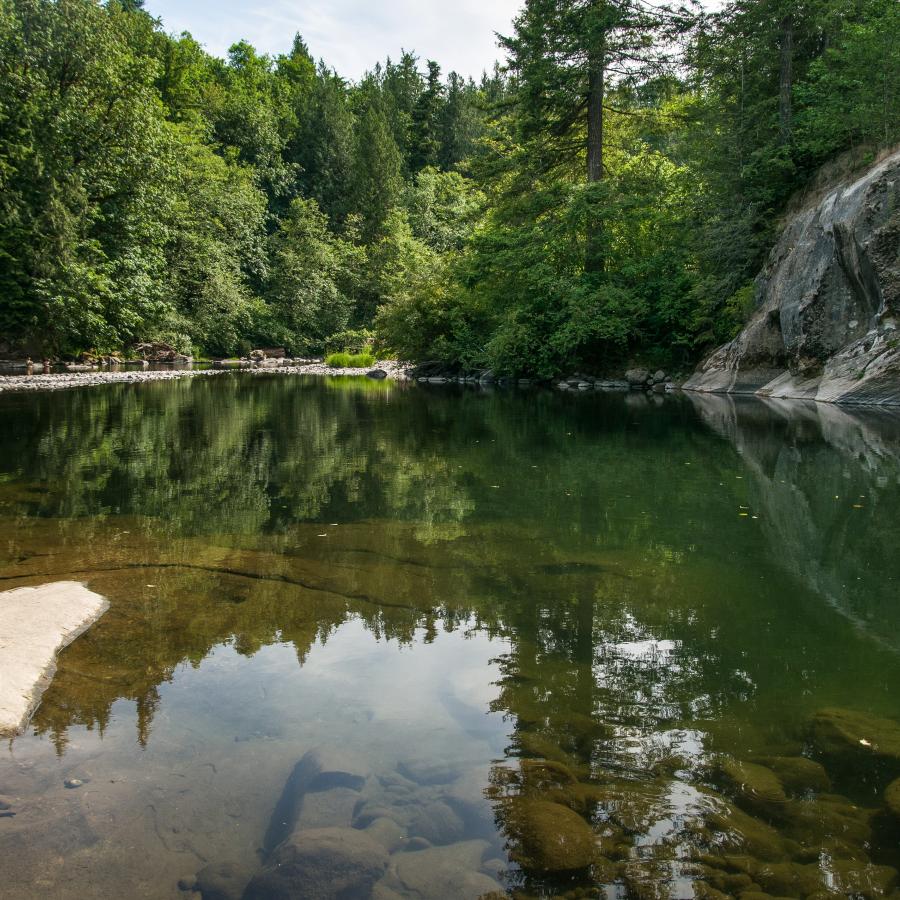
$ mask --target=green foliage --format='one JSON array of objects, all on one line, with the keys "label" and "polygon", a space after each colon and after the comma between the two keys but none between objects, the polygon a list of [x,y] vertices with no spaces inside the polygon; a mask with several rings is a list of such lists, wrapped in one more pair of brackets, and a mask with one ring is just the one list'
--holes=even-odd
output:
[{"label": "green foliage", "polygon": [[334,353],[344,351],[354,354],[362,353],[371,351],[375,338],[374,332],[368,329],[350,329],[331,335],[325,342],[326,353]]},{"label": "green foliage", "polygon": [[297,354],[369,350],[548,376],[577,367],[616,368],[633,355],[688,365],[701,351],[734,335],[753,309],[753,285],[789,200],[830,159],[848,149],[870,156],[900,139],[900,12],[896,0],[732,0],[710,15],[631,0],[527,0],[503,44],[509,63],[475,83],[406,51],[352,84],[312,57],[299,34],[284,56],[264,56],[242,40],[221,61],[188,36],[171,37],[135,0],[0,0],[0,342],[35,353],[72,354],[89,347],[106,352],[154,338],[215,355],[231,355],[261,344],[282,344]]},{"label": "green foliage", "polygon": [[283,344],[296,353],[309,354],[323,352],[328,337],[347,328],[350,319],[353,302],[347,291],[348,268],[356,248],[329,232],[327,218],[319,209],[314,200],[297,199],[292,202],[285,217],[270,241],[270,257],[271,271],[268,283],[268,308],[267,339],[277,344]]},{"label": "green foliage", "polygon": [[331,354],[326,357],[326,364],[332,368],[370,368],[375,362],[375,356],[370,353],[358,353],[340,352]]}]

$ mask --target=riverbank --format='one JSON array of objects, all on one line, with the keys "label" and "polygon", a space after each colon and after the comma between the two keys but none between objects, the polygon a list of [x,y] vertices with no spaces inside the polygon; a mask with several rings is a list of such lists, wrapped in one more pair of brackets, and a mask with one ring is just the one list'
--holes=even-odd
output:
[{"label": "riverbank", "polygon": [[250,375],[279,375],[346,376],[365,376],[382,379],[403,380],[407,378],[407,365],[396,361],[381,361],[373,370],[349,369],[336,369],[320,363],[297,366],[263,367],[236,370],[222,369],[177,369],[162,371],[101,371],[51,374],[13,375],[0,376],[0,392],[47,391],[111,384],[163,381],[202,376],[206,377],[222,375],[237,371]]}]

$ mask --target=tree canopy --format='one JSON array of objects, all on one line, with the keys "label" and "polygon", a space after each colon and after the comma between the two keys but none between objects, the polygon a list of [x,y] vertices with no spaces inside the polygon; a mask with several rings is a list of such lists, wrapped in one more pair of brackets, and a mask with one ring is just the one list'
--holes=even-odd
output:
[{"label": "tree canopy", "polygon": [[0,342],[9,349],[61,355],[126,349],[140,340],[166,340],[185,350],[228,356],[261,344],[282,344],[295,354],[321,353],[342,335],[372,330],[382,352],[548,377],[574,367],[612,368],[633,357],[686,367],[705,349],[733,334],[749,312],[753,283],[790,201],[825,163],[843,155],[848,169],[900,140],[900,8],[894,0],[729,0],[718,12],[637,0],[527,0],[500,45],[506,62],[475,81],[410,52],[376,65],[356,84],[315,59],[299,34],[285,54],[273,58],[239,39],[222,60],[208,55],[189,34],[173,36],[137,2],[118,0],[0,0]]}]

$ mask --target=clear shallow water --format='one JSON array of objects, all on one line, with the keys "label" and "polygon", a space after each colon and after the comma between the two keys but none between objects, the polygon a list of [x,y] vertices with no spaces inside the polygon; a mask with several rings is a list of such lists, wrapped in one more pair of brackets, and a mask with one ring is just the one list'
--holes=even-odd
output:
[{"label": "clear shallow water", "polygon": [[357,798],[325,793],[303,798],[300,825],[362,826],[375,807],[399,825],[376,896],[457,897],[502,890],[521,896],[704,897],[763,891],[773,896],[884,896],[895,890],[900,835],[883,793],[900,771],[900,614],[897,594],[900,481],[900,421],[889,415],[711,397],[663,398],[476,392],[343,380],[225,377],[0,398],[0,586],[11,587],[75,577],[110,598],[111,610],[68,650],[27,734],[5,744],[0,759],[0,796],[16,815],[0,818],[0,878],[12,897],[184,896],[177,884],[207,866],[231,863],[245,882],[266,865],[265,833],[293,766],[312,748],[353,748],[368,774]]}]

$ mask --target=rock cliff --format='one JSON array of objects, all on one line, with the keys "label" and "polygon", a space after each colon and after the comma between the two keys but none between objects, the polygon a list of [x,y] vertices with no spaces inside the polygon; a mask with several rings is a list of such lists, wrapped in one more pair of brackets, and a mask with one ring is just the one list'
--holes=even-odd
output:
[{"label": "rock cliff", "polygon": [[756,311],[739,336],[710,355],[683,387],[694,391],[756,394],[778,398],[795,398],[844,403],[900,403],[900,149],[896,149],[864,173],[831,189],[824,198],[808,204],[791,217],[756,284]]}]

